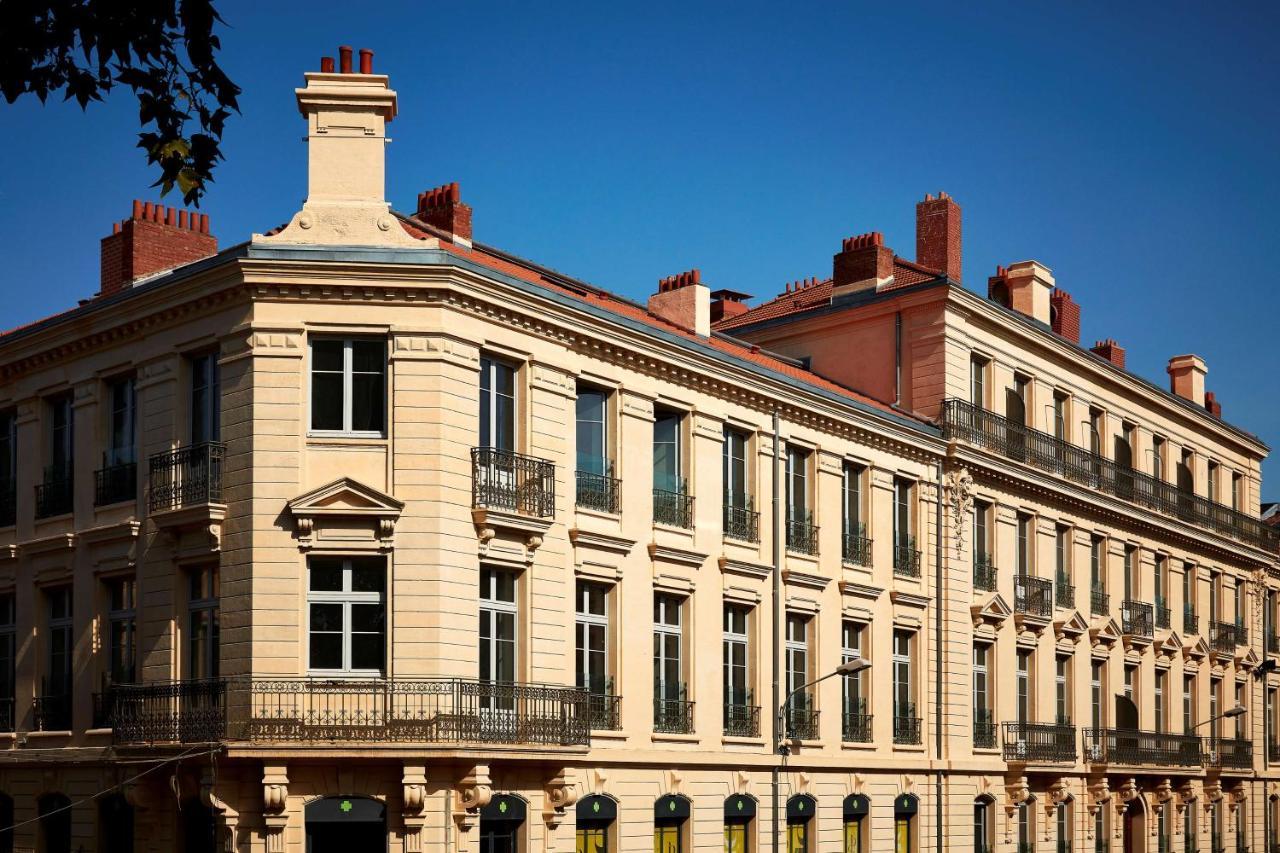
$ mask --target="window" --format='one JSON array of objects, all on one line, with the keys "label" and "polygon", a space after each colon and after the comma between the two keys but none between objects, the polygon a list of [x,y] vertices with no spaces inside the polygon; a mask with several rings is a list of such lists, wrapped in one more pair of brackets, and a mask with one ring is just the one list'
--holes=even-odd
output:
[{"label": "window", "polygon": [[72,399],[69,395],[56,398],[50,401],[49,406],[50,421],[48,462],[51,473],[50,479],[69,479],[72,474],[74,455]]},{"label": "window", "polygon": [[108,384],[108,402],[110,407],[108,429],[108,443],[105,455],[105,464],[108,467],[128,464],[136,462],[135,447],[135,408],[136,396],[133,376],[113,381]]},{"label": "window", "polygon": [[1034,532],[1032,515],[1019,512],[1017,516],[1016,528],[1017,532],[1017,574],[1024,576],[1032,574],[1033,564],[1033,538]]},{"label": "window", "polygon": [[756,810],[756,804],[754,798],[740,794],[726,798],[724,809],[724,827],[725,853],[751,853],[751,828]]},{"label": "window", "polygon": [[1218,500],[1219,470],[1219,466],[1217,462],[1210,460],[1207,464],[1207,472],[1206,493],[1209,500],[1215,502]]},{"label": "window", "polygon": [[129,684],[136,682],[136,579],[132,576],[107,579],[106,584],[108,601],[107,624],[107,636],[109,663],[108,676],[112,683]]},{"label": "window", "polygon": [[12,410],[0,412],[0,527],[14,525],[16,510],[16,476],[17,454],[16,413]]},{"label": "window", "polygon": [[[1235,739],[1243,739],[1245,736],[1246,724],[1246,714],[1242,714],[1234,718]],[[1244,684],[1237,683],[1235,686],[1235,701],[1233,707],[1246,707],[1246,692]]]},{"label": "window", "polygon": [[[1098,850],[1105,851],[1110,849],[1107,832],[1107,808],[1103,807],[1094,809],[1093,835]],[[1192,820],[1194,826],[1194,809],[1189,806],[1185,812]]]},{"label": "window", "polygon": [[1032,690],[1032,652],[1027,649],[1018,649],[1016,653],[1015,687],[1016,717],[1019,723],[1025,724],[1033,720],[1033,712],[1034,694]]},{"label": "window", "polygon": [[1069,806],[1067,802],[1061,802],[1057,804],[1055,812],[1058,849],[1066,851],[1071,849],[1071,826]]},{"label": "window", "polygon": [[913,794],[900,795],[895,799],[894,818],[894,853],[914,853],[916,839],[915,822],[918,811],[918,800]]},{"label": "window", "polygon": [[1055,663],[1055,712],[1057,725],[1070,725],[1073,717],[1072,710],[1071,672],[1072,668],[1072,658],[1068,656],[1057,656]]},{"label": "window", "polygon": [[1071,528],[1064,525],[1057,525],[1055,529],[1055,573],[1057,581],[1061,584],[1071,584],[1071,567],[1070,552]]},{"label": "window", "polygon": [[[842,700],[845,717],[845,740],[863,742],[870,740],[869,721],[867,714],[867,695],[863,678],[864,670],[854,673],[842,676]],[[848,620],[842,622],[842,637],[841,662],[844,663],[864,656],[864,640],[865,626],[861,623]]]},{"label": "window", "polygon": [[1124,597],[1126,601],[1134,599],[1138,592],[1137,572],[1138,568],[1138,552],[1136,546],[1126,544],[1124,548]]},{"label": "window", "polygon": [[1182,711],[1183,723],[1183,733],[1189,735],[1194,734],[1195,726],[1195,710],[1194,695],[1195,675],[1183,675]]},{"label": "window", "polygon": [[1055,438],[1064,442],[1070,440],[1067,433],[1068,415],[1067,411],[1068,397],[1064,392],[1055,391],[1053,397],[1053,429]]},{"label": "window", "polygon": [[1034,801],[1029,798],[1017,804],[1017,842],[1019,851],[1028,851],[1033,849],[1034,841]]},{"label": "window", "polygon": [[970,364],[970,401],[972,405],[980,409],[985,409],[987,405],[986,390],[986,375],[990,361],[979,356],[972,356]]},{"label": "window", "polygon": [[1154,602],[1157,608],[1163,608],[1166,604],[1167,570],[1167,560],[1166,555],[1157,553],[1154,557],[1153,580],[1153,590]]},{"label": "window", "polygon": [[579,800],[576,806],[576,853],[611,853],[610,839],[611,829],[616,819],[617,804],[611,797],[600,795],[589,795]]},{"label": "window", "polygon": [[385,428],[386,394],[386,344],[384,340],[319,338],[311,340],[311,429],[316,432],[336,432],[381,435]]},{"label": "window", "polygon": [[894,478],[894,500],[893,533],[895,546],[900,549],[914,549],[913,506],[912,508],[913,482],[902,478]]},{"label": "window", "polygon": [[1166,440],[1162,436],[1154,435],[1152,441],[1152,476],[1158,481],[1164,482],[1165,477],[1165,464]]},{"label": "window", "polygon": [[1221,679],[1213,678],[1210,681],[1209,710],[1209,719],[1212,730],[1211,735],[1215,738],[1221,738],[1221,721],[1219,709],[1221,706]]},{"label": "window", "polygon": [[787,816],[787,833],[786,853],[810,853],[811,848],[810,839],[810,827],[813,816],[816,810],[816,801],[811,797],[803,794],[792,796],[787,802],[786,808]]},{"label": "window", "polygon": [[[810,680],[810,657],[809,640],[810,618],[796,614],[786,614],[785,656],[786,672],[786,688],[789,695],[795,693],[791,700],[791,708],[794,713],[801,715],[813,710],[812,695],[803,690]],[[794,715],[792,727],[797,725]]]},{"label": "window", "polygon": [[1091,680],[1090,684],[1091,704],[1091,728],[1098,729],[1104,727],[1106,716],[1104,681],[1104,663],[1095,660],[1091,662]]},{"label": "window", "polygon": [[[1194,620],[1196,608],[1196,570],[1195,565],[1189,562],[1183,562],[1183,597],[1185,613]],[[1195,633],[1191,629],[1183,627],[1189,633]]]},{"label": "window", "polygon": [[1179,466],[1177,473],[1178,482],[1177,484],[1179,489],[1189,494],[1194,492],[1194,453],[1189,449],[1184,448],[1181,453]]},{"label": "window", "polygon": [[725,428],[724,434],[723,463],[723,472],[726,504],[736,507],[748,507],[748,497],[751,493],[748,481],[748,469],[747,464],[749,435],[745,432],[731,428]]},{"label": "window", "polygon": [[1231,493],[1230,497],[1231,501],[1230,505],[1232,510],[1239,511],[1241,506],[1245,503],[1243,495],[1244,489],[1244,480],[1241,474],[1233,472],[1231,476]]},{"label": "window", "polygon": [[865,467],[846,461],[842,467],[842,491],[843,531],[846,536],[857,537],[866,537],[866,528],[863,519],[864,512],[863,503],[863,482],[866,471]]},{"label": "window", "polygon": [[1164,670],[1157,669],[1154,675],[1153,710],[1155,732],[1163,732],[1167,731],[1166,710],[1166,686],[1168,679],[1168,673]]},{"label": "window", "polygon": [[754,703],[749,681],[749,645],[748,622],[750,610],[746,605],[728,604],[724,606],[722,648],[725,729],[726,733],[753,736],[757,733],[749,709]]},{"label": "window", "polygon": [[380,674],[384,670],[386,641],[385,561],[379,557],[368,558],[312,557],[308,560],[309,671],[317,672]]},{"label": "window", "polygon": [[[516,598],[516,574],[511,571],[482,566],[480,572],[479,609],[479,677],[481,681],[502,684],[513,684],[517,678],[518,605]],[[488,697],[484,697],[481,707],[491,707]],[[504,700],[512,703],[513,696]]]},{"label": "window", "polygon": [[663,701],[682,701],[685,697],[685,685],[683,681],[682,636],[682,600],[670,595],[657,593],[654,600],[654,680],[656,696]]},{"label": "window", "polygon": [[608,614],[607,605],[609,588],[603,584],[578,580],[576,587],[576,616],[575,633],[577,686],[596,696],[612,695],[613,687],[609,673]]},{"label": "window", "polygon": [[[46,679],[43,685],[42,695],[50,698],[69,697],[71,692],[74,643],[73,628],[72,589],[68,586],[46,589],[48,641]],[[54,726],[59,729],[69,727],[69,712],[67,716],[68,725]]]},{"label": "window", "polygon": [[992,550],[991,546],[993,506],[989,503],[983,502],[974,502],[974,517],[973,542],[975,565],[986,565],[990,563]]},{"label": "window", "polygon": [[1105,590],[1105,541],[1102,537],[1095,534],[1091,539],[1090,548],[1090,572],[1091,588],[1100,591]]},{"label": "window", "polygon": [[12,591],[0,595],[0,731],[14,731],[14,708],[16,677],[16,621],[15,595]]},{"label": "window", "polygon": [[191,442],[195,444],[220,441],[220,385],[219,366],[216,353],[206,353],[190,357],[189,362],[191,380],[190,399],[190,420]]},{"label": "window", "polygon": [[581,473],[612,476],[612,467],[609,457],[607,419],[608,395],[605,391],[580,385],[577,390],[576,413],[577,469]]},{"label": "window", "polygon": [[691,812],[690,800],[682,796],[668,794],[655,801],[654,814],[654,853],[684,853],[684,829]]},{"label": "window", "polygon": [[807,477],[809,454],[807,450],[787,444],[785,454],[785,476],[788,517],[789,522],[805,522],[809,521],[808,510],[808,498]]},{"label": "window", "polygon": [[986,735],[992,726],[990,668],[991,645],[983,643],[975,643],[973,647],[973,696],[974,734],[975,746],[994,747],[994,730],[990,731],[991,738],[984,738],[984,742],[978,744],[979,734]]},{"label": "window", "polygon": [[1137,664],[1125,664],[1123,671],[1123,695],[1137,704],[1135,687],[1135,683],[1137,679]]},{"label": "window", "polygon": [[869,812],[869,799],[863,795],[850,795],[845,798],[843,806],[843,841],[843,853],[867,853],[869,846],[869,832],[866,826]]},{"label": "window", "polygon": [[1102,455],[1102,442],[1104,414],[1101,410],[1091,407],[1089,410],[1089,451],[1096,456]]},{"label": "window", "polygon": [[66,796],[60,793],[48,793],[39,797],[36,804],[39,828],[39,845],[37,849],[43,853],[72,853],[72,801]]},{"label": "window", "polygon": [[479,446],[511,452],[516,451],[516,367],[483,354],[481,358],[480,377]]},{"label": "window", "polygon": [[677,412],[659,409],[655,411],[655,419],[653,444],[654,488],[666,492],[684,493],[682,446],[682,415]]},{"label": "window", "polygon": [[219,642],[220,638],[219,609],[219,569],[215,566],[196,568],[189,575],[188,602],[188,679],[216,678],[219,674]]},{"label": "window", "polygon": [[912,660],[913,632],[896,628],[893,633],[892,662],[892,683],[895,717],[906,719],[915,717],[914,689]]},{"label": "window", "polygon": [[974,853],[990,853],[994,846],[995,835],[994,828],[994,814],[993,801],[988,797],[984,796],[976,799],[974,805],[973,837],[974,841],[973,846]]}]

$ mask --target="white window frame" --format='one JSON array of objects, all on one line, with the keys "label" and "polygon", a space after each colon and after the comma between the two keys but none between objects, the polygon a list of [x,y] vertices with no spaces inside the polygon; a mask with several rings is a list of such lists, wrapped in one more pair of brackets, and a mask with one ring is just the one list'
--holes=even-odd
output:
[{"label": "white window frame", "polygon": [[[845,663],[863,656],[864,633],[867,627],[865,623],[847,619],[842,621],[842,637],[841,662]],[[842,676],[842,706],[845,713],[859,713],[853,704],[856,699],[869,709],[870,703],[863,677],[863,671]]]},{"label": "white window frame", "polygon": [[[386,352],[386,338],[365,335],[343,336],[319,335],[309,340],[308,401],[308,435],[320,437],[336,436],[344,437],[381,438],[386,436],[389,410],[389,373]],[[353,380],[354,372],[353,346],[355,342],[380,344],[383,350],[382,381],[383,430],[356,430],[352,428],[353,416]],[[328,343],[339,342],[343,343],[342,400],[343,426],[339,429],[322,429],[314,427],[312,420],[314,413],[314,379],[316,374],[314,348],[317,343]]]},{"label": "white window frame", "polygon": [[[804,687],[810,680],[812,657],[810,653],[809,637],[812,618],[799,613],[787,613],[785,617],[786,632],[784,646],[787,695]],[[793,632],[793,628],[798,629],[798,636]]]},{"label": "white window frame", "polygon": [[[352,604],[380,604],[384,609],[383,640],[383,658],[385,667],[389,639],[386,596],[387,582],[385,560],[383,566],[384,578],[382,592],[356,592],[352,590],[352,572],[353,558],[345,556],[342,560],[342,591],[315,591],[310,589],[311,565],[307,566],[307,618],[306,622],[308,675],[378,677],[384,674],[384,669],[357,669],[352,666]],[[342,667],[335,669],[310,667],[311,604],[342,604]]]},{"label": "white window frame", "polygon": [[[750,625],[752,608],[744,604],[725,603],[723,616],[724,624],[722,638],[724,666],[723,678],[726,691],[725,702],[729,703],[734,698],[727,692],[732,689],[742,690],[744,701],[749,702],[752,693],[751,684]],[[742,648],[741,684],[737,684],[735,674],[739,668],[734,662],[732,650]],[[741,616],[741,632],[733,628],[734,616]]]},{"label": "white window frame", "polygon": [[[677,596],[667,593],[656,593],[655,608],[658,612],[653,623],[654,636],[675,637],[675,653],[674,661],[679,672],[679,680],[675,686],[677,688],[686,688],[683,634],[683,610],[685,602]],[[667,688],[666,682],[660,681],[654,687],[656,696],[665,699],[670,698],[671,692]],[[658,646],[664,651],[658,659],[664,663],[672,659],[665,655],[666,643],[662,642]],[[664,674],[666,666],[659,666],[659,672]],[[683,691],[675,690],[678,698]]]},{"label": "white window frame", "polygon": [[[589,653],[581,656],[586,664],[586,671],[575,673],[580,682],[585,679],[587,683],[579,685],[583,689],[591,689],[590,679],[598,676],[607,690],[610,676],[610,655],[611,650],[610,637],[609,600],[612,590],[610,586],[598,581],[578,580],[575,585],[575,669],[579,650],[585,648]],[[595,673],[590,670],[590,656],[596,652],[589,647],[590,627],[601,627],[604,640],[603,656],[604,664],[604,673]],[[602,595],[604,614],[592,613],[588,605],[592,589],[598,589]],[[588,643],[584,647],[584,639]]]}]

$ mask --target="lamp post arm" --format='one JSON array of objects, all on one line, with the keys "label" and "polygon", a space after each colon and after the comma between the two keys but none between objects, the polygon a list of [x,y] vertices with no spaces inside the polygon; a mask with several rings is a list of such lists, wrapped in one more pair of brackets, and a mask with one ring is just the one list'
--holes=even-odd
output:
[{"label": "lamp post arm", "polygon": [[777,713],[777,718],[779,726],[779,732],[782,732],[785,738],[785,728],[783,727],[786,709],[788,708],[793,697],[828,679],[841,674],[836,671],[832,671],[789,692],[782,703],[779,707]]}]

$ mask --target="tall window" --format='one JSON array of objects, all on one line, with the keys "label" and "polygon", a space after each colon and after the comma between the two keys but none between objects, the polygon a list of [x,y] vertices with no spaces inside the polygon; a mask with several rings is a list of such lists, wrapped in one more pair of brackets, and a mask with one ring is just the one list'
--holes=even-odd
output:
[{"label": "tall window", "polygon": [[576,807],[575,853],[610,853],[610,834],[611,828],[616,819],[617,803],[610,797],[599,795],[590,795],[579,800]]},{"label": "tall window", "polygon": [[665,795],[655,803],[654,814],[654,853],[683,853],[684,845],[685,825],[690,816],[690,802],[680,795]]},{"label": "tall window", "polygon": [[844,841],[842,853],[867,853],[869,846],[868,830],[866,826],[869,809],[869,799],[862,795],[849,795],[844,802]]},{"label": "tall window", "polygon": [[787,834],[786,853],[810,853],[810,827],[813,815],[816,810],[814,798],[805,795],[796,795],[789,799],[787,805]]},{"label": "tall window", "polygon": [[1218,502],[1219,470],[1219,466],[1217,462],[1210,460],[1207,464],[1207,496],[1210,501]]},{"label": "tall window", "polygon": [[108,399],[110,407],[108,445],[106,449],[105,465],[109,467],[136,462],[135,439],[135,389],[133,376],[112,381],[108,386]]},{"label": "tall window", "polygon": [[481,357],[480,376],[479,425],[479,446],[512,452],[516,451],[516,368],[509,364],[487,356]]},{"label": "tall window", "polygon": [[16,678],[16,648],[15,643],[16,617],[15,596],[12,591],[0,595],[0,727],[4,731],[12,731],[14,724],[14,710]]},{"label": "tall window", "polygon": [[[1238,739],[1244,738],[1246,727],[1246,715],[1242,714],[1234,718],[1234,737]],[[1237,683],[1234,690],[1235,695],[1235,699],[1233,707],[1245,707],[1246,694],[1245,685]]]},{"label": "tall window", "polygon": [[47,621],[49,640],[47,648],[47,679],[42,694],[52,697],[70,696],[72,686],[73,628],[72,592],[70,586],[50,588],[45,592],[48,606]]},{"label": "tall window", "polygon": [[1215,738],[1221,738],[1221,720],[1220,716],[1221,700],[1221,679],[1213,678],[1210,681],[1209,708],[1209,718],[1212,729],[1211,735]]},{"label": "tall window", "polygon": [[1016,522],[1017,536],[1017,574],[1025,576],[1032,574],[1033,552],[1033,519],[1031,515],[1024,513],[1018,513]]},{"label": "tall window", "polygon": [[1032,721],[1034,697],[1032,689],[1032,652],[1027,649],[1018,649],[1016,653],[1015,687],[1016,717],[1018,722],[1024,724]]},{"label": "tall window", "polygon": [[992,706],[991,699],[990,666],[991,646],[985,643],[975,643],[973,647],[973,710],[975,725],[988,725],[992,722],[991,711]]},{"label": "tall window", "polygon": [[[479,677],[482,682],[510,684],[517,680],[518,640],[518,620],[519,610],[516,595],[516,575],[512,571],[482,566],[480,572],[479,605]],[[482,707],[495,707],[486,701],[482,701]]]},{"label": "tall window", "polygon": [[[850,715],[850,723],[862,724],[863,720],[852,720],[853,716],[865,715],[867,711],[867,695],[863,681],[864,671],[842,676],[843,707],[845,715]],[[865,625],[846,619],[842,624],[842,647],[841,651],[842,663],[864,656],[864,641]]]},{"label": "tall window", "polygon": [[1164,482],[1165,477],[1165,463],[1166,441],[1162,436],[1157,435],[1152,438],[1152,476],[1158,481]]},{"label": "tall window", "polygon": [[112,682],[121,684],[134,683],[136,679],[136,579],[132,576],[108,579],[106,583],[108,600],[107,622],[109,665],[108,676]]},{"label": "tall window", "polygon": [[1090,548],[1090,575],[1091,589],[1098,591],[1105,591],[1106,586],[1105,579],[1105,538],[1095,534],[1091,537]]},{"label": "tall window", "polygon": [[217,678],[220,670],[219,657],[220,625],[219,612],[219,571],[217,566],[207,566],[194,569],[189,573],[188,602],[188,677],[194,679]]},{"label": "tall window", "polygon": [[1137,676],[1137,664],[1125,664],[1123,671],[1123,695],[1136,703],[1136,695],[1135,684]]},{"label": "tall window", "polygon": [[799,711],[811,710],[811,698],[808,693],[800,690],[810,681],[810,651],[809,646],[810,618],[797,614],[787,614],[786,621],[785,656],[788,695],[798,690],[792,700],[792,708]]},{"label": "tall window", "polygon": [[356,673],[380,675],[385,667],[386,630],[385,563],[381,557],[342,558],[338,557],[311,557],[308,562],[309,668],[311,672]]},{"label": "tall window", "polygon": [[1126,545],[1124,551],[1124,600],[1131,600],[1135,598],[1138,592],[1138,551],[1135,545]]},{"label": "tall window", "polygon": [[1104,414],[1101,410],[1091,407],[1089,410],[1089,449],[1092,454],[1100,456],[1102,453],[1102,442]]},{"label": "tall window", "polygon": [[1055,438],[1064,442],[1069,440],[1067,433],[1067,406],[1068,398],[1066,394],[1055,390],[1053,397],[1053,429]]},{"label": "tall window", "polygon": [[914,516],[912,504],[913,485],[912,481],[901,478],[894,478],[894,527],[893,531],[895,547],[906,549],[914,549]]},{"label": "tall window", "polygon": [[992,552],[991,545],[993,506],[985,502],[974,502],[973,546],[975,563],[981,565],[989,564]]},{"label": "tall window", "polygon": [[1056,718],[1055,722],[1059,725],[1070,725],[1073,717],[1071,705],[1072,705],[1071,677],[1072,661],[1070,656],[1057,656],[1055,663],[1055,710]]},{"label": "tall window", "polygon": [[1195,675],[1184,674],[1183,679],[1182,709],[1183,727],[1183,733],[1189,735],[1194,734],[1195,726],[1195,714],[1194,691]]},{"label": "tall window", "polygon": [[9,526],[15,523],[16,509],[16,464],[17,458],[16,413],[11,409],[0,413],[0,527]]},{"label": "tall window", "polygon": [[1154,674],[1153,711],[1155,731],[1162,732],[1167,730],[1166,713],[1166,687],[1168,679],[1168,673],[1164,670],[1157,669]]},{"label": "tall window", "polygon": [[731,709],[738,710],[753,704],[749,683],[749,646],[748,621],[750,610],[746,605],[728,604],[724,606],[723,622],[723,684],[726,709],[726,731],[731,730],[738,718],[732,717]]},{"label": "tall window", "polygon": [[995,836],[994,827],[994,810],[992,800],[984,796],[976,799],[974,803],[974,842],[973,847],[974,853],[988,853],[993,848]]},{"label": "tall window", "polygon": [[599,475],[611,475],[611,466],[609,462],[607,421],[608,395],[605,391],[579,385],[577,392],[576,414],[577,470],[584,473]]},{"label": "tall window", "polygon": [[980,409],[985,409],[987,405],[986,392],[986,375],[989,363],[987,359],[975,355],[970,358],[970,401],[972,405]]},{"label": "tall window", "polygon": [[1055,575],[1058,582],[1067,584],[1071,583],[1071,569],[1070,552],[1071,528],[1065,525],[1057,525],[1055,529]]},{"label": "tall window", "polygon": [[684,699],[682,647],[682,600],[670,595],[657,593],[654,600],[654,679],[656,695],[659,699],[673,701]]},{"label": "tall window", "polygon": [[1194,618],[1196,607],[1196,570],[1195,565],[1189,562],[1184,562],[1183,567],[1183,577],[1182,586],[1184,606],[1185,611]]},{"label": "tall window", "polygon": [[866,468],[846,460],[842,468],[842,493],[843,531],[845,535],[861,537],[867,535],[863,519],[863,483]]},{"label": "tall window", "polygon": [[1057,804],[1055,813],[1058,850],[1067,851],[1071,849],[1071,826],[1069,806],[1065,801]]},{"label": "tall window", "polygon": [[726,427],[724,433],[723,464],[723,473],[726,503],[736,507],[746,507],[750,493],[747,461],[749,436],[742,431]]},{"label": "tall window", "polygon": [[752,822],[755,815],[755,800],[745,795],[734,795],[726,799],[724,806],[724,825],[725,853],[751,853],[750,839]]},{"label": "tall window", "polygon": [[682,475],[683,468],[682,447],[682,415],[675,411],[659,409],[655,413],[654,435],[653,444],[654,488],[663,491],[683,493],[685,490]]},{"label": "tall window", "polygon": [[49,402],[50,423],[49,440],[49,464],[53,479],[69,478],[72,473],[74,454],[72,401],[70,396],[61,396]]},{"label": "tall window", "polygon": [[916,839],[915,823],[918,812],[918,802],[915,796],[910,794],[903,794],[896,798],[894,804],[894,853],[911,853],[915,849]]},{"label": "tall window", "polygon": [[796,522],[803,522],[807,520],[808,494],[807,478],[809,454],[805,449],[787,444],[785,454],[785,477],[788,520]]},{"label": "tall window", "polygon": [[1241,474],[1237,472],[1233,472],[1231,476],[1231,486],[1230,505],[1233,510],[1238,511],[1243,503],[1244,480]]},{"label": "tall window", "polygon": [[1105,706],[1104,677],[1104,663],[1096,661],[1091,661],[1090,680],[1091,714],[1091,725],[1095,730],[1103,727],[1106,719]]},{"label": "tall window", "polygon": [[220,441],[220,405],[221,401],[218,357],[216,353],[206,353],[190,357],[189,364],[191,381],[190,396],[190,418],[191,442],[195,444]]},{"label": "tall window", "polygon": [[892,682],[895,716],[901,718],[915,718],[914,689],[912,666],[912,648],[914,637],[911,631],[896,628],[893,633],[892,660]]},{"label": "tall window", "polygon": [[1019,851],[1030,851],[1034,842],[1034,823],[1033,819],[1034,801],[1028,799],[1019,803],[1017,807],[1017,842]]},{"label": "tall window", "polygon": [[[1095,843],[1100,851],[1105,851],[1110,849],[1108,840],[1107,829],[1107,807],[1094,809],[1094,834]],[[1188,815],[1194,820],[1193,809],[1189,807],[1186,811]]]},{"label": "tall window", "polygon": [[607,609],[608,587],[603,584],[578,580],[576,587],[576,609],[575,640],[577,686],[599,696],[613,693],[609,675],[608,644],[608,627],[609,621]]}]

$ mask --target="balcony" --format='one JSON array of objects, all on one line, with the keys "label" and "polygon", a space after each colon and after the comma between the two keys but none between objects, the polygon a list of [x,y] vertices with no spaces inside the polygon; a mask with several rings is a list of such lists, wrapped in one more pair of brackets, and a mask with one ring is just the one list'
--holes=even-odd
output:
[{"label": "balcony", "polygon": [[1134,638],[1149,639],[1154,636],[1154,627],[1153,608],[1150,603],[1127,599],[1122,602],[1121,610],[1122,620],[1122,633]]},{"label": "balcony", "polygon": [[16,522],[16,481],[12,478],[0,482],[0,527],[13,526]]},{"label": "balcony", "polygon": [[866,704],[863,700],[847,707],[842,716],[842,741],[848,743],[871,743],[873,738],[873,715],[866,713]]},{"label": "balcony", "polygon": [[137,495],[137,465],[133,462],[128,462],[106,466],[95,471],[95,491],[94,506],[104,506],[116,503],[135,500]]},{"label": "balcony", "polygon": [[1093,585],[1090,591],[1090,609],[1091,615],[1100,616],[1106,616],[1109,612],[1109,594],[1101,586]]},{"label": "balcony", "polygon": [[575,501],[577,507],[604,513],[617,514],[620,509],[620,480],[612,476],[613,463],[607,463],[606,472],[598,473],[580,470],[575,472]]},{"label": "balcony", "polygon": [[591,730],[616,730],[620,728],[620,705],[621,697],[614,693],[614,681],[610,678],[589,679],[590,684],[579,683],[578,688],[587,691],[587,709],[588,725]]},{"label": "balcony", "polygon": [[1277,635],[1273,630],[1269,630],[1264,634],[1265,640],[1265,649],[1268,654],[1280,654],[1280,635]]},{"label": "balcony", "polygon": [[494,448],[472,448],[473,490],[473,507],[501,510],[539,518],[553,518],[555,513],[555,465],[549,461]]},{"label": "balcony", "polygon": [[1054,602],[1056,607],[1068,609],[1074,608],[1075,604],[1075,588],[1068,576],[1059,572],[1055,580],[1054,597]]},{"label": "balcony", "polygon": [[1237,646],[1246,646],[1249,644],[1247,627],[1243,619],[1237,618],[1235,625],[1235,637]]},{"label": "balcony", "polygon": [[1074,763],[1076,759],[1076,727],[1069,724],[1052,724],[1014,721],[1003,723],[1003,757],[1006,762],[1040,763]]},{"label": "balcony", "polygon": [[734,737],[756,738],[760,736],[760,706],[754,703],[752,690],[733,690],[726,698],[723,710],[724,735]]},{"label": "balcony", "polygon": [[154,513],[208,504],[222,504],[222,475],[225,447],[222,443],[205,442],[155,454],[149,458],[149,510]]},{"label": "balcony", "polygon": [[972,739],[974,748],[987,749],[992,749],[996,747],[997,725],[993,719],[993,715],[990,709],[980,708],[975,710],[974,717]]},{"label": "balcony", "polygon": [[975,554],[973,568],[973,582],[975,590],[993,591],[997,588],[998,578],[997,570],[990,555],[982,554]]},{"label": "balcony", "polygon": [[915,548],[915,537],[908,536],[895,543],[893,555],[894,574],[906,577],[917,578],[921,577],[921,552]]},{"label": "balcony", "polygon": [[787,550],[795,553],[813,556],[818,555],[818,539],[819,527],[812,522],[812,513],[805,512],[797,517],[789,515],[786,520],[786,540]]},{"label": "balcony", "polygon": [[1156,629],[1161,630],[1168,630],[1171,626],[1171,614],[1170,609],[1164,599],[1157,598],[1154,607],[1154,624]]},{"label": "balcony", "polygon": [[1050,580],[1027,575],[1016,575],[1014,579],[1014,613],[1045,619],[1051,619],[1053,614],[1053,585]]},{"label": "balcony", "polygon": [[1194,606],[1188,605],[1184,605],[1183,624],[1183,632],[1187,635],[1198,635],[1199,631],[1198,622],[1198,618]]},{"label": "balcony", "polygon": [[35,518],[40,519],[71,513],[73,509],[74,491],[74,481],[71,467],[60,469],[51,466],[44,469],[43,482],[35,487]]},{"label": "balcony", "polygon": [[1014,422],[963,400],[951,399],[944,402],[942,421],[944,439],[957,440],[1051,473],[1095,491],[1102,492],[1181,520],[1237,539],[1275,553],[1280,542],[1280,533],[1257,519],[1095,454],[1048,434]]},{"label": "balcony", "polygon": [[1206,737],[1204,748],[1204,762],[1206,766],[1213,767],[1248,770],[1253,767],[1253,749],[1251,740],[1240,738],[1226,738]]},{"label": "balcony", "polygon": [[900,745],[919,745],[921,741],[922,720],[916,713],[915,703],[907,703],[896,706],[893,721],[893,743]]},{"label": "balcony", "polygon": [[1209,626],[1209,646],[1213,652],[1226,655],[1233,655],[1239,642],[1237,636],[1236,623],[1228,622],[1210,621]]},{"label": "balcony", "polygon": [[1090,764],[1106,763],[1135,766],[1145,765],[1167,767],[1196,767],[1202,764],[1201,738],[1193,735],[1134,730],[1100,729],[1085,729],[1084,733],[1085,757]]},{"label": "balcony", "polygon": [[72,727],[72,697],[70,693],[60,692],[50,692],[46,686],[34,700],[33,707],[34,728],[38,731],[69,731]]},{"label": "balcony", "polygon": [[683,485],[676,491],[654,488],[653,493],[653,523],[685,529],[692,529],[694,498],[687,493],[687,488]]},{"label": "balcony", "polygon": [[753,495],[726,495],[723,508],[723,526],[724,536],[741,542],[759,543],[759,512],[755,510]]},{"label": "balcony", "polygon": [[789,704],[785,710],[785,729],[787,738],[795,740],[817,740],[819,736],[819,713],[814,707],[814,696],[810,693],[801,693],[792,697]]},{"label": "balcony", "polygon": [[693,733],[693,714],[694,702],[687,699],[687,684],[659,686],[654,698],[654,733],[689,734]]},{"label": "balcony", "polygon": [[858,525],[855,530],[843,533],[841,558],[844,564],[870,567],[872,560],[872,550],[873,540],[867,537],[865,525]]}]

